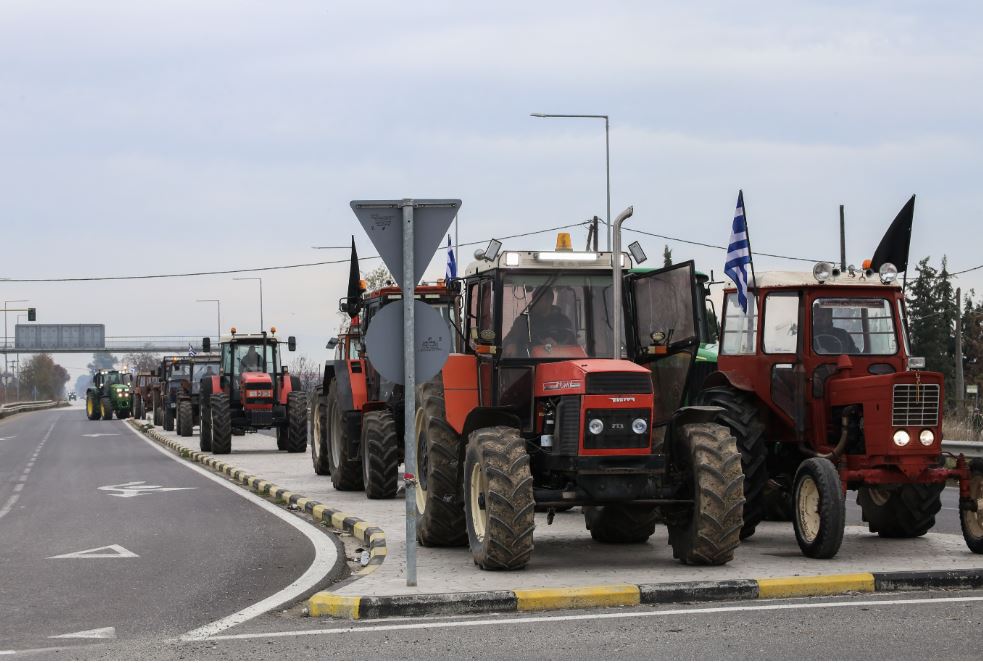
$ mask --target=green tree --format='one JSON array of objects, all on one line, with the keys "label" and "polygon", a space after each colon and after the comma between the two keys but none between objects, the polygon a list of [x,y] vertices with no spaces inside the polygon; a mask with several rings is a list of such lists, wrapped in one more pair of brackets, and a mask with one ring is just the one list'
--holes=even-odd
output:
[{"label": "green tree", "polygon": [[668,268],[673,265],[672,252],[666,243],[664,246],[663,259],[664,257],[664,267]]},{"label": "green tree", "polygon": [[916,267],[917,275],[907,292],[907,302],[912,355],[925,357],[927,369],[944,373],[946,393],[952,401],[954,373],[954,327],[956,316],[960,314],[960,304],[956,302],[951,276],[948,271],[947,260],[944,256],[939,270],[929,264],[930,256],[921,260]]},{"label": "green tree", "polygon": [[49,354],[40,354],[34,356],[24,367],[21,373],[21,393],[23,398],[31,398],[35,397],[40,400],[53,400],[61,398],[64,394],[64,388],[70,377],[66,369],[55,363]]},{"label": "green tree", "polygon": [[975,293],[971,290],[964,299],[962,318],[964,369],[964,380],[966,385],[978,385],[979,388],[983,388],[983,300],[974,304],[973,300]]}]

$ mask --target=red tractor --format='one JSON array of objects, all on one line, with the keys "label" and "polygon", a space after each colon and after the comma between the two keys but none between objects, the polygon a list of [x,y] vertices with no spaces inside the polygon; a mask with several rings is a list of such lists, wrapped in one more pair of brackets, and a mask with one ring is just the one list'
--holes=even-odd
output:
[{"label": "red tractor", "polygon": [[494,246],[479,254],[462,279],[465,348],[451,354],[440,375],[417,389],[416,437],[418,444],[415,484],[418,540],[426,546],[469,545],[476,564],[486,569],[520,569],[532,559],[535,510],[546,511],[550,523],[556,511],[582,505],[590,536],[603,543],[646,542],[659,522],[666,523],[674,556],[685,564],[719,565],[730,561],[738,544],[743,502],[740,456],[727,428],[712,422],[715,408],[680,407],[698,346],[697,287],[693,262],[646,273],[628,274],[629,258],[622,254],[627,340],[623,347],[615,338],[615,313],[621,305],[612,271],[612,253],[569,251],[569,236],[561,234],[555,251],[497,251]]},{"label": "red tractor", "polygon": [[[297,377],[288,374],[287,367],[281,364],[281,343],[275,335],[276,329],[272,327],[271,333],[241,334],[233,326],[230,336],[222,337],[219,346],[220,363],[218,374],[200,379],[201,422],[200,427],[200,449],[217,454],[230,453],[232,433],[275,428],[278,449],[294,453],[305,452],[307,444],[307,400]],[[289,352],[296,349],[296,339],[291,335],[286,342]],[[202,345],[204,353],[211,352],[210,338],[204,337]]]},{"label": "red tractor", "polygon": [[[362,344],[373,317],[385,306],[401,301],[401,289],[390,284],[352,302],[343,298],[340,308],[351,315],[350,331],[330,340],[328,347],[335,349],[335,359],[326,363],[322,385],[315,390],[311,414],[311,451],[315,473],[330,476],[336,490],[364,490],[370,499],[395,498],[398,488],[398,467],[403,461],[404,386],[389,382],[376,371]],[[441,281],[435,284],[421,284],[416,289],[416,297],[438,309],[446,320],[457,320],[456,294]]]},{"label": "red tractor", "polygon": [[877,272],[851,268],[844,273],[827,263],[819,263],[812,273],[759,273],[744,313],[734,288],[726,289],[717,373],[707,377],[700,402],[721,408],[718,422],[729,426],[741,450],[746,481],[743,537],[750,536],[769,510],[789,512],[800,549],[807,557],[833,558],[842,543],[845,519],[845,492],[854,489],[868,528],[885,538],[920,537],[934,525],[946,481],[958,481],[963,534],[972,552],[983,553],[983,464],[959,456],[947,467],[942,448],[943,375],[923,370],[924,359],[909,356],[902,289],[896,282],[897,270],[888,263]]}]

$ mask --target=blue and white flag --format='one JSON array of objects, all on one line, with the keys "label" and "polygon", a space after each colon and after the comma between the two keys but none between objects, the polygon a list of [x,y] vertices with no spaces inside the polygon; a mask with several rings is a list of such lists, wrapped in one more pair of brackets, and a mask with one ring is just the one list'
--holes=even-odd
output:
[{"label": "blue and white flag", "polygon": [[188,352],[188,356],[189,356],[193,357],[197,355],[197,352],[196,352],[191,344],[189,344]]},{"label": "blue and white flag", "polygon": [[451,281],[457,277],[457,267],[456,260],[451,242],[451,237],[448,233],[447,242],[447,265],[445,275],[446,281]]},{"label": "blue and white flag", "polygon": [[736,286],[739,303],[743,311],[747,314],[748,304],[747,296],[748,282],[747,269],[751,262],[751,255],[746,220],[744,211],[743,192],[740,190],[735,212],[724,270],[725,274],[734,282]]}]

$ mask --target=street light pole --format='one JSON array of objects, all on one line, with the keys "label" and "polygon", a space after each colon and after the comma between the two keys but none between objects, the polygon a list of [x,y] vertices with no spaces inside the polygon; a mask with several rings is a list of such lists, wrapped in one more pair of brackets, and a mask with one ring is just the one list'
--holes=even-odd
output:
[{"label": "street light pole", "polygon": [[606,209],[606,217],[605,222],[607,226],[607,250],[611,252],[612,238],[611,209],[610,174],[609,126],[609,116],[596,114],[560,114],[538,113],[531,113],[531,117],[544,118],[578,118],[603,119],[605,124],[606,170],[606,196],[607,200]]},{"label": "street light pole", "polygon": [[9,370],[9,365],[7,364],[8,352],[8,334],[7,311],[7,307],[9,303],[21,303],[31,301],[27,299],[19,299],[15,300],[4,300],[4,346],[3,350],[4,358],[4,377],[3,375],[4,393],[6,398],[6,388],[8,384],[7,374]]},{"label": "street light pole", "polygon": [[216,343],[218,343],[221,337],[221,322],[220,303],[220,299],[198,299],[197,302],[212,302],[216,303],[217,307],[217,332]]},{"label": "street light pole", "polygon": [[262,277],[234,277],[233,280],[254,280],[259,282],[260,309],[261,331],[265,330],[263,314],[263,296]]},{"label": "street light pole", "polygon": [[[21,370],[19,360],[19,350],[16,351],[15,358],[16,366],[17,366],[15,374],[16,386],[16,395],[17,401],[19,401],[20,395],[20,388]],[[28,317],[24,314],[17,314],[17,320],[15,326],[20,323],[21,318]]]}]

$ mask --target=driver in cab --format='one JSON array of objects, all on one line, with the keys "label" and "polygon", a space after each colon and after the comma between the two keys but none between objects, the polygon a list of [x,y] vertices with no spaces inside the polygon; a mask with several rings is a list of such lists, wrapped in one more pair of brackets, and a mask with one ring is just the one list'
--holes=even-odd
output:
[{"label": "driver in cab", "polygon": [[577,344],[577,338],[571,321],[559,308],[553,304],[554,292],[549,286],[541,286],[533,292],[531,301],[527,309],[516,318],[511,329],[504,339],[504,348],[506,356],[531,356],[532,347],[551,345],[568,345]]},{"label": "driver in cab", "polygon": [[251,372],[256,372],[261,370],[261,357],[256,351],[255,345],[251,345],[246,353],[240,360],[240,373]]},{"label": "driver in cab", "polygon": [[813,343],[815,350],[822,354],[859,354],[859,350],[854,342],[850,333],[834,324],[832,308],[819,307],[814,310],[813,319]]}]

